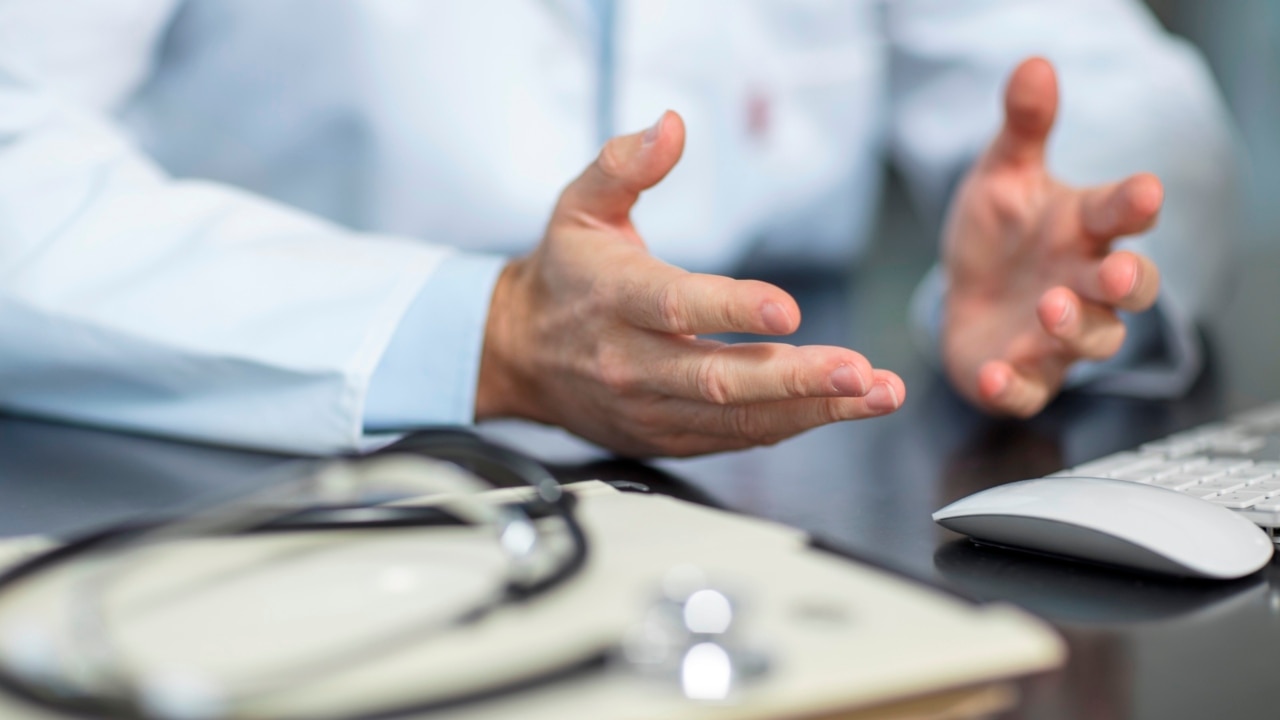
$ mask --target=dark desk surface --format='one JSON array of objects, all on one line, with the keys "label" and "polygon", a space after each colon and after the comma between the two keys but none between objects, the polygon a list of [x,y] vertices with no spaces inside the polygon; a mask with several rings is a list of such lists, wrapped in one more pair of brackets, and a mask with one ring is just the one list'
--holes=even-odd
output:
[{"label": "dark desk surface", "polygon": [[[1166,581],[976,548],[932,524],[929,513],[949,501],[993,484],[1049,473],[1280,396],[1280,376],[1275,371],[1280,335],[1272,262],[1253,262],[1230,313],[1211,331],[1211,367],[1188,397],[1167,403],[1080,396],[1064,397],[1031,422],[995,421],[966,408],[914,355],[899,330],[907,292],[922,266],[890,259],[877,265],[877,274],[847,284],[819,283],[799,293],[806,320],[803,341],[845,343],[867,353],[877,364],[899,370],[910,388],[907,405],[893,417],[823,428],[774,447],[735,454],[657,464],[692,491],[733,509],[786,522],[908,571],[958,586],[979,597],[1012,600],[1053,621],[1068,640],[1072,655],[1066,669],[1030,683],[1015,718],[1157,718],[1276,717],[1278,697],[1272,683],[1280,661],[1280,560],[1255,577],[1227,585]],[[270,473],[306,471],[291,458],[188,445],[0,416],[0,535],[68,532],[146,512],[202,502],[261,482]],[[641,479],[657,476],[644,467],[617,464],[562,468],[567,476],[605,474]],[[544,435],[500,427],[494,432],[540,449]]]}]

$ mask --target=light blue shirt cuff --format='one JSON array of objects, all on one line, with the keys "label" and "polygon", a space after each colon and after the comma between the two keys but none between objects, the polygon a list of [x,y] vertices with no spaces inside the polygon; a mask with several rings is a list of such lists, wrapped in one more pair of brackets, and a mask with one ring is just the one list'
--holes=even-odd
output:
[{"label": "light blue shirt cuff", "polygon": [[499,256],[457,253],[443,260],[405,313],[372,376],[366,398],[363,420],[366,432],[391,432],[438,425],[472,424],[484,333],[494,286],[507,259]]}]

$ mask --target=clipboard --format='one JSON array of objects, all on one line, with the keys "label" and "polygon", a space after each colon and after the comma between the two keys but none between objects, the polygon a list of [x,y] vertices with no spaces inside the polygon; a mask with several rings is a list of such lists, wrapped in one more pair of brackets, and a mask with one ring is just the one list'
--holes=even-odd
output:
[{"label": "clipboard", "polygon": [[[772,661],[769,673],[724,702],[691,701],[671,686],[613,664],[519,692],[420,717],[459,720],[588,718],[592,720],[760,720],[767,718],[858,720],[868,717],[915,718],[970,717],[1011,705],[1016,694],[1009,681],[1060,666],[1066,647],[1049,625],[1010,605],[974,603],[886,571],[815,549],[806,534],[792,528],[662,496],[620,492],[602,482],[568,485],[579,498],[578,514],[594,549],[581,576],[551,596],[426,644],[371,661],[301,691],[273,698],[254,708],[262,713],[319,719],[355,707],[411,705],[427,682],[457,688],[482,681],[485,669],[518,677],[522,667],[618,642],[653,599],[656,585],[671,566],[691,563],[728,584],[741,599],[753,633],[766,645]],[[300,536],[233,542],[234,549],[206,540],[169,554],[150,568],[152,587],[194,582],[220,561],[232,565],[304,548],[324,554],[331,544],[353,553],[363,545],[358,532],[346,538]],[[177,657],[202,638],[233,637],[261,608],[262,593],[245,586],[238,592],[209,593],[208,606],[192,610],[204,623],[158,618],[139,637],[138,654]],[[285,570],[261,581],[264,593],[291,587],[296,598],[279,598],[274,607],[304,606],[333,580]],[[406,532],[395,536],[380,533],[367,552],[415,557],[422,535]],[[204,644],[201,661],[232,668],[255,654],[236,643]],[[35,551],[48,541],[31,539],[0,544],[0,563]],[[50,718],[9,697],[0,697],[0,717]],[[316,653],[314,638],[286,636],[282,645],[302,653]],[[344,620],[344,631],[357,632],[378,618],[353,616]],[[494,492],[495,500],[512,494],[507,490]]]}]

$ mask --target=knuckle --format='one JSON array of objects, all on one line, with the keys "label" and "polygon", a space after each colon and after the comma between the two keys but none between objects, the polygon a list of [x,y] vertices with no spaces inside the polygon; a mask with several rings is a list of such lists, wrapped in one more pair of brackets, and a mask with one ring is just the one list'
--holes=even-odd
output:
[{"label": "knuckle", "polygon": [[599,153],[597,164],[603,174],[611,178],[616,179],[623,177],[625,166],[624,157],[619,138],[613,138],[606,142]]},{"label": "knuckle", "polygon": [[1008,221],[1021,219],[1022,208],[1015,194],[1007,188],[998,188],[990,194],[992,210],[998,218]]},{"label": "knuckle", "polygon": [[617,395],[627,395],[632,393],[637,389],[638,381],[631,363],[624,354],[606,346],[598,352],[596,358],[596,375],[600,383]]},{"label": "knuckle", "polygon": [[730,403],[732,396],[725,370],[722,363],[717,360],[718,356],[714,353],[708,355],[697,364],[695,383],[699,397],[707,402],[718,405],[726,405]]},{"label": "knuckle", "polygon": [[846,403],[834,399],[822,402],[819,407],[818,414],[822,424],[829,424],[843,421],[849,418],[846,412]]},{"label": "knuckle", "polygon": [[682,310],[681,293],[678,286],[675,282],[668,282],[660,288],[655,299],[655,303],[659,321],[664,329],[677,334],[690,334],[685,322]]},{"label": "knuckle", "polygon": [[808,396],[808,383],[804,367],[794,366],[781,374],[783,389],[787,396],[794,399],[803,398]]},{"label": "knuckle", "polygon": [[[748,309],[746,295],[726,293],[719,298],[711,307],[719,328],[728,329],[749,330],[754,323],[751,322],[751,314]],[[714,287],[713,284],[708,283],[708,287]]]},{"label": "knuckle", "polygon": [[728,408],[728,425],[736,436],[752,445],[767,444],[771,437],[771,433],[767,432],[762,423],[759,414],[746,407]]},{"label": "knuckle", "polygon": [[1020,227],[1029,223],[1029,212],[1025,191],[1020,187],[1022,178],[1000,176],[992,180],[990,187],[986,188],[990,208],[995,218],[1001,222]]}]

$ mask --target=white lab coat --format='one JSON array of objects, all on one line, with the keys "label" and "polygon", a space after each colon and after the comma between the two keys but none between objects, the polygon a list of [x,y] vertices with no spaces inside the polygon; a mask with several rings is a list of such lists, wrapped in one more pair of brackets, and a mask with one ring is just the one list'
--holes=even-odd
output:
[{"label": "white lab coat", "polygon": [[[855,259],[873,221],[883,160],[896,161],[922,206],[939,213],[957,178],[998,128],[1000,87],[1017,61],[1033,53],[1048,56],[1060,69],[1063,103],[1050,155],[1053,170],[1069,181],[1092,184],[1143,169],[1159,173],[1168,188],[1162,225],[1143,245],[1165,273],[1162,313],[1171,332],[1185,336],[1223,294],[1228,272],[1233,158],[1229,121],[1201,59],[1129,0],[896,0],[887,3],[849,0],[618,0],[612,77],[599,77],[599,30],[590,0],[489,0],[461,3],[400,0],[0,0],[0,408],[218,443],[307,452],[343,451],[362,443],[368,387],[412,300],[441,277],[456,249],[516,253],[535,245],[558,191],[592,159],[605,132],[638,131],[671,107],[688,122],[688,147],[679,168],[643,198],[635,219],[656,255],[695,270],[730,271],[748,257],[800,267]],[[480,333],[431,338],[430,322],[420,333],[461,370],[438,381],[460,386],[445,408],[422,408],[430,422],[469,422]],[[596,100],[608,82],[615,128],[599,128]],[[458,299],[481,321],[487,296]],[[1196,359],[1175,357],[1184,378]]]}]

